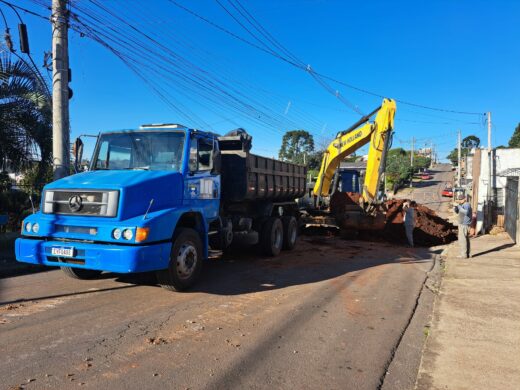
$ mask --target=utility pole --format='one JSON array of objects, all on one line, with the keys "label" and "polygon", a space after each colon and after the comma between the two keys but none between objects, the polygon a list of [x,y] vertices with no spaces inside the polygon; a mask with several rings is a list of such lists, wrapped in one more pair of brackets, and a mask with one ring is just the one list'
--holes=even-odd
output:
[{"label": "utility pole", "polygon": [[413,181],[414,171],[413,167],[414,159],[414,147],[415,139],[416,138],[412,137],[411,144],[411,157],[410,155],[411,171],[410,188],[413,186]]},{"label": "utility pole", "polygon": [[52,15],[51,19],[52,31],[52,51],[53,73],[52,97],[53,111],[52,115],[53,119],[53,155],[54,177],[55,180],[62,178],[69,175],[70,164],[69,95],[69,89],[68,85],[69,77],[68,42],[68,17],[67,4],[68,0],[52,0]]},{"label": "utility pole", "polygon": [[487,193],[488,205],[490,201],[491,201],[493,193],[493,167],[492,154],[491,133],[492,125],[491,116],[491,112],[487,112],[488,136],[488,168],[489,172],[488,179],[488,188]]},{"label": "utility pole", "polygon": [[489,112],[487,113],[488,131],[488,153],[490,153],[492,149],[491,138],[491,131],[492,127],[491,116],[491,112]]},{"label": "utility pole", "polygon": [[457,186],[461,187],[461,132],[459,128],[458,133],[458,139],[457,144],[458,154],[458,158],[457,177]]}]

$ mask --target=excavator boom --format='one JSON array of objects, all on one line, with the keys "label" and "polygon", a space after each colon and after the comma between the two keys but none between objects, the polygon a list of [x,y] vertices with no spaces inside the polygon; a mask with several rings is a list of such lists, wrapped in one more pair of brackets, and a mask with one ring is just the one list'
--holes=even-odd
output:
[{"label": "excavator boom", "polygon": [[[381,178],[385,168],[386,152],[389,146],[390,139],[393,128],[396,109],[395,101],[391,99],[384,99],[382,105],[359,121],[348,129],[339,133],[335,139],[331,142],[324,154],[319,174],[312,193],[319,197],[329,195],[336,170],[343,159],[370,142],[366,172],[361,197],[364,204],[372,204],[378,201],[377,196]],[[376,113],[374,122],[368,121]]]}]

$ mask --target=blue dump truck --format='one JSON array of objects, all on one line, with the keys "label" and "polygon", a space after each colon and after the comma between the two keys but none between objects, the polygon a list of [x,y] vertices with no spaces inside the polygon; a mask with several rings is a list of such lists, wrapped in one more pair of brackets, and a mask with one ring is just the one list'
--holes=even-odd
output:
[{"label": "blue dump truck", "polygon": [[98,137],[89,170],[53,182],[44,187],[40,210],[23,220],[22,237],[16,240],[16,257],[18,261],[60,267],[69,276],[80,279],[94,278],[104,271],[123,273],[156,271],[158,283],[164,288],[175,291],[187,289],[195,283],[210,250],[223,251],[241,236],[254,237],[261,252],[274,257],[283,249],[291,250],[297,241],[299,211],[295,199],[305,194],[306,167],[250,154],[252,137],[240,128],[223,136],[172,124],[168,125],[146,125],[134,130],[101,133]]}]

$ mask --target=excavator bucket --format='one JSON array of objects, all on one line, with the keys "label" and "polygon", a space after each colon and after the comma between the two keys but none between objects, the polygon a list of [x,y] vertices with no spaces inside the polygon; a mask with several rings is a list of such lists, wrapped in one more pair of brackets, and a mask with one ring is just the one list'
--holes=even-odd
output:
[{"label": "excavator bucket", "polygon": [[384,230],[386,219],[385,211],[382,205],[375,206],[371,213],[367,213],[360,203],[360,199],[362,199],[359,193],[345,192],[336,192],[331,196],[330,203],[330,214],[335,218],[339,228],[346,230]]}]

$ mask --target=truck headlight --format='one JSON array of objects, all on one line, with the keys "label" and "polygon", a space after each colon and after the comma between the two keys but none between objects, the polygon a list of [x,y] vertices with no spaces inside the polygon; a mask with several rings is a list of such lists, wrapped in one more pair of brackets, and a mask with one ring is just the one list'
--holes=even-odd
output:
[{"label": "truck headlight", "polygon": [[122,231],[120,230],[122,229],[117,228],[113,230],[112,234],[113,238],[117,239],[117,240],[121,238]]},{"label": "truck headlight", "polygon": [[34,223],[32,227],[32,232],[34,233],[38,233],[39,229],[39,225],[38,223]]},{"label": "truck headlight", "polygon": [[32,226],[31,222],[28,222],[25,226],[27,232],[31,232]]},{"label": "truck headlight", "polygon": [[131,229],[126,229],[124,230],[123,231],[123,235],[124,239],[129,240],[131,240],[133,237],[133,233]]}]

